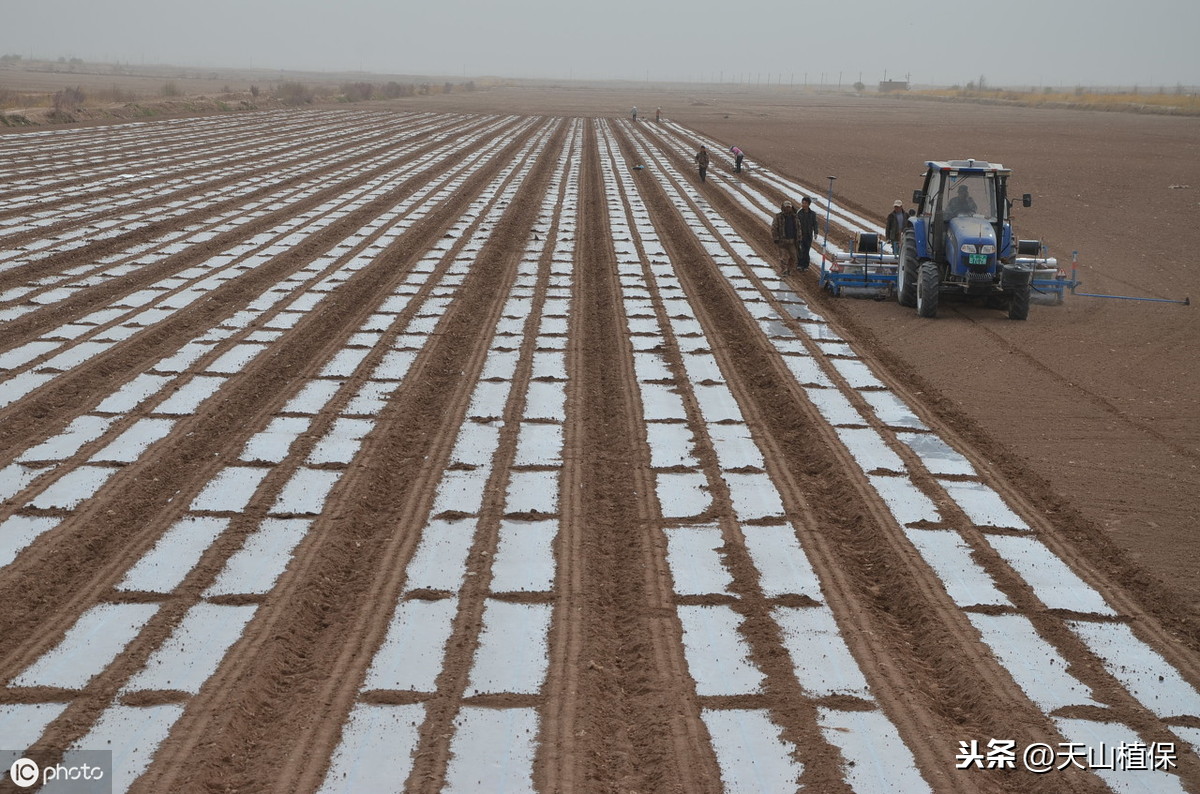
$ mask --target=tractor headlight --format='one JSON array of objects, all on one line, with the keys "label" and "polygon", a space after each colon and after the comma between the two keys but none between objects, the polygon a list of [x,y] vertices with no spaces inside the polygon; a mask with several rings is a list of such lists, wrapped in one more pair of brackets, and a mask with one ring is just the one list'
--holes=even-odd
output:
[{"label": "tractor headlight", "polygon": [[980,246],[979,253],[986,254],[996,254],[996,246],[991,244],[990,244]]},{"label": "tractor headlight", "polygon": [[961,244],[961,252],[965,254],[973,254],[978,253],[977,248],[974,244]]}]

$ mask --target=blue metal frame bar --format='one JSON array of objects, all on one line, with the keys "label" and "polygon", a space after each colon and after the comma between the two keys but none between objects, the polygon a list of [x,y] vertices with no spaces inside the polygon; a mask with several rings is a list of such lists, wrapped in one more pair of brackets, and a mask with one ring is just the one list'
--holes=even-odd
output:
[{"label": "blue metal frame bar", "polygon": [[1073,288],[1072,295],[1078,296],[1104,298],[1139,301],[1171,303],[1186,305],[1190,305],[1190,298],[1185,297],[1183,300],[1128,296],[1076,292]]}]

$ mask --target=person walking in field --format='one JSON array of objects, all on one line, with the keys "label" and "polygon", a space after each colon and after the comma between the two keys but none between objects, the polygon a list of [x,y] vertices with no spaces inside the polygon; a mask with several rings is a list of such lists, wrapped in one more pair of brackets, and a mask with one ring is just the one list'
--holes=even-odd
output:
[{"label": "person walking in field", "polygon": [[740,173],[742,169],[742,164],[744,157],[744,152],[737,146],[731,147],[731,152],[735,159],[735,167],[734,169],[735,173]]},{"label": "person walking in field", "polygon": [[773,241],[780,251],[780,273],[784,276],[789,275],[797,265],[799,256],[800,228],[796,210],[791,200],[783,200],[781,207],[781,211],[775,215],[772,224],[772,237]]},{"label": "person walking in field", "polygon": [[706,174],[709,163],[709,156],[706,147],[702,146],[698,153],[693,157],[698,166],[700,177],[702,182],[706,182]]},{"label": "person walking in field", "polygon": [[655,118],[656,123],[661,123],[662,119],[662,111],[661,107],[656,107]]},{"label": "person walking in field", "polygon": [[899,254],[901,239],[906,223],[907,216],[904,210],[902,201],[896,200],[893,205],[893,209],[889,214],[886,222],[885,233],[885,238],[891,243],[893,254]]},{"label": "person walking in field", "polygon": [[807,196],[803,196],[801,202],[801,207],[797,214],[797,222],[799,229],[799,235],[797,268],[802,272],[807,270],[810,264],[811,246],[819,230],[819,220],[816,214],[811,208],[811,199]]},{"label": "person walking in field", "polygon": [[638,111],[636,106],[634,106],[631,111],[632,121],[635,122],[637,121],[637,117]]}]

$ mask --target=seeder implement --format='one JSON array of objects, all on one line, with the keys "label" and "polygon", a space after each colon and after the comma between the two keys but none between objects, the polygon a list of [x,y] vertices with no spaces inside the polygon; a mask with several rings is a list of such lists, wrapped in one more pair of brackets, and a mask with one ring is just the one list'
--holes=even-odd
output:
[{"label": "seeder implement", "polygon": [[835,251],[830,262],[823,254],[820,275],[820,287],[839,297],[844,293],[851,296],[884,298],[893,292],[896,286],[898,257],[894,254],[883,253],[878,235],[873,233],[857,233],[854,238],[850,252]]},{"label": "seeder implement", "polygon": [[[866,232],[855,233],[849,253],[831,249],[829,245],[830,220],[835,176],[828,176],[829,183],[819,286],[830,291],[835,297],[844,294],[881,299],[893,293],[896,287],[898,256],[883,253],[881,242],[878,234]],[[832,263],[827,260],[832,255]]]},{"label": "seeder implement", "polygon": [[1068,290],[1073,290],[1077,284],[1073,277],[1069,280],[1065,271],[1059,269],[1057,258],[1042,255],[1046,252],[1041,243],[1035,240],[1018,240],[1017,245],[1017,255],[1013,263],[1033,270],[1030,285],[1032,303],[1061,305]]}]

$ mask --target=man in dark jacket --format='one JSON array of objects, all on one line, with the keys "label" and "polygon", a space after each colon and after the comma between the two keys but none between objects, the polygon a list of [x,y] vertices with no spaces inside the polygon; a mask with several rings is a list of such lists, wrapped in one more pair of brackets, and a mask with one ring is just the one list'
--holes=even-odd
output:
[{"label": "man in dark jacket", "polygon": [[900,247],[901,241],[905,227],[907,216],[903,208],[903,204],[900,200],[896,200],[893,205],[893,209],[888,216],[885,229],[885,237],[891,244],[893,253],[898,255]]},{"label": "man in dark jacket", "polygon": [[810,262],[810,252],[812,244],[819,230],[819,221],[817,215],[811,208],[811,199],[806,196],[801,199],[801,208],[796,214],[799,233],[797,268],[802,272],[808,269]]},{"label": "man in dark jacket", "polygon": [[791,273],[797,262],[799,253],[800,228],[795,208],[790,200],[783,200],[781,207],[781,211],[775,215],[772,224],[772,240],[779,247],[781,263],[780,267],[781,275],[787,275]]},{"label": "man in dark jacket", "polygon": [[702,146],[699,152],[693,157],[698,166],[701,181],[704,182],[706,177],[706,173],[709,163],[709,156],[705,146]]},{"label": "man in dark jacket", "polygon": [[967,185],[963,184],[957,188],[957,194],[948,201],[946,208],[946,215],[951,218],[964,215],[974,215],[977,211],[977,204],[969,192]]}]

